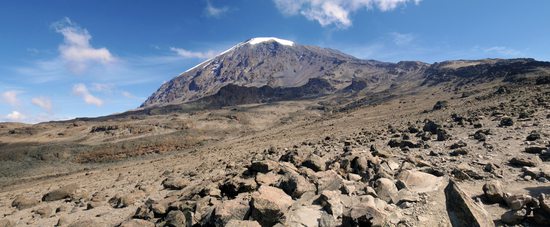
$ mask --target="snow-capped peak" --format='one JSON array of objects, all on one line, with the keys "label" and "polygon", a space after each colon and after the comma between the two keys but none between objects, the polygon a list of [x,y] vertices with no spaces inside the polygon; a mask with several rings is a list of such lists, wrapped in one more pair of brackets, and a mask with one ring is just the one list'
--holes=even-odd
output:
[{"label": "snow-capped peak", "polygon": [[255,45],[261,43],[274,41],[282,45],[291,46],[295,45],[294,44],[294,42],[287,40],[282,39],[274,37],[255,37],[257,38],[253,38],[247,41],[248,44]]}]

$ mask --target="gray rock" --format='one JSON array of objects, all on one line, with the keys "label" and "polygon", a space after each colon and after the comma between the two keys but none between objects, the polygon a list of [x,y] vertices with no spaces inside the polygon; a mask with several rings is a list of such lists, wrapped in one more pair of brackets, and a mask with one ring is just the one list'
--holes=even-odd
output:
[{"label": "gray rock", "polygon": [[379,198],[389,203],[395,203],[397,202],[397,198],[398,190],[395,184],[392,180],[385,178],[381,178],[375,181],[375,190]]},{"label": "gray rock", "polygon": [[53,212],[53,209],[51,207],[47,206],[44,206],[39,208],[35,210],[34,209],[34,214],[35,213],[39,215],[43,218],[47,218],[51,216]]},{"label": "gray rock", "polygon": [[274,161],[270,160],[265,160],[261,161],[253,162],[249,168],[250,171],[252,172],[267,173],[276,170],[278,167],[278,163]]},{"label": "gray rock", "polygon": [[330,191],[324,190],[320,195],[317,201],[325,211],[329,214],[334,215],[332,216],[337,219],[341,217],[342,217],[343,211],[343,205],[340,196],[340,191]]},{"label": "gray rock", "polygon": [[16,208],[19,210],[30,208],[35,206],[39,204],[40,202],[40,200],[32,197],[30,196],[18,195],[13,201],[11,205],[11,206]]},{"label": "gray rock", "polygon": [[312,205],[307,205],[309,206],[304,206],[292,207],[288,212],[285,222],[284,226],[297,226],[312,227],[319,226],[319,223],[322,217],[322,211],[320,206]]},{"label": "gray rock", "polygon": [[418,193],[429,192],[436,190],[441,186],[443,182],[442,177],[437,177],[431,174],[426,173],[418,171],[408,170],[400,172],[398,179],[402,181],[410,191]]},{"label": "gray rock", "polygon": [[299,198],[305,193],[309,191],[311,191],[315,192],[316,189],[315,186],[298,173],[291,171],[287,171],[281,179],[280,182],[279,187],[294,198]]},{"label": "gray rock", "polygon": [[531,167],[536,167],[542,164],[542,160],[539,157],[535,156],[523,156],[519,157],[515,157],[513,158],[509,161],[510,165],[518,167],[522,167],[526,166]]},{"label": "gray rock", "polygon": [[239,220],[231,220],[224,226],[227,227],[261,227],[261,226],[257,221]]},{"label": "gray rock", "polygon": [[521,209],[519,210],[511,210],[504,213],[501,217],[501,222],[505,224],[514,225],[520,224],[525,218],[527,214],[526,211],[527,210]]},{"label": "gray rock", "polygon": [[172,190],[180,190],[184,188],[190,184],[190,182],[184,178],[180,177],[169,177],[163,181],[162,184],[164,187],[164,188]]},{"label": "gray rock", "polygon": [[316,177],[315,183],[317,187],[317,192],[320,193],[325,190],[333,191],[336,190],[340,190],[340,189],[343,185],[343,178],[334,171],[332,170],[328,170],[330,171],[327,171],[315,173],[315,177]]},{"label": "gray rock", "polygon": [[451,179],[445,189],[446,202],[447,210],[450,219],[453,226],[495,226],[491,218],[485,210],[479,204],[475,202]]},{"label": "gray rock", "polygon": [[243,220],[248,218],[250,208],[249,204],[250,200],[244,196],[240,196],[232,200],[223,201],[221,204],[217,205],[212,216],[212,221],[215,226],[226,226],[230,220]]},{"label": "gray rock", "polygon": [[291,197],[282,190],[278,188],[267,186],[262,185],[258,190],[259,191],[253,193],[252,198],[252,217],[259,222],[262,226],[266,225],[271,226],[275,224],[284,220],[286,212],[293,202]]},{"label": "gray rock", "polygon": [[166,224],[166,226],[175,227],[186,227],[187,225],[187,221],[185,216],[183,212],[178,210],[173,210],[169,212],[165,218]]},{"label": "gray rock", "polygon": [[237,176],[227,180],[220,186],[220,189],[223,195],[233,198],[237,196],[240,193],[247,192],[251,192],[255,190],[258,186],[254,178],[242,178]]},{"label": "gray rock", "polygon": [[526,207],[530,204],[532,204],[536,202],[533,197],[524,194],[514,195],[504,194],[504,200],[510,209],[514,210],[518,210],[522,209]]},{"label": "gray rock", "polygon": [[155,226],[154,223],[145,220],[137,219],[133,219],[122,222],[119,226],[120,227],[153,227]]},{"label": "gray rock", "polygon": [[75,194],[79,187],[77,184],[71,184],[62,187],[53,191],[49,192],[42,197],[42,201],[54,201],[69,198]]},{"label": "gray rock", "polygon": [[313,154],[312,154],[302,162],[302,166],[309,168],[317,172],[322,171],[324,171],[326,168],[326,161],[322,158],[317,155]]},{"label": "gray rock", "polygon": [[484,196],[487,201],[491,203],[499,203],[504,201],[504,191],[503,191],[501,183],[498,181],[491,181],[484,184],[482,188],[484,192]]}]

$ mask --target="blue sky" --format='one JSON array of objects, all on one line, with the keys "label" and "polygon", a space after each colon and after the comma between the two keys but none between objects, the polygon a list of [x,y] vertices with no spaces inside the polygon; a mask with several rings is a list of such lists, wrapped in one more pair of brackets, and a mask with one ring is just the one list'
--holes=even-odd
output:
[{"label": "blue sky", "polygon": [[544,0],[521,1],[517,0],[281,0],[169,0],[162,1],[130,0],[107,1],[38,0],[0,2],[0,121],[36,122],[79,117],[101,116],[136,108],[163,83],[189,68],[238,43],[253,37],[272,36],[291,40],[301,44],[315,45],[337,49],[360,58],[386,61],[417,60],[431,63],[451,59],[507,58],[528,57],[550,61],[550,1]]}]

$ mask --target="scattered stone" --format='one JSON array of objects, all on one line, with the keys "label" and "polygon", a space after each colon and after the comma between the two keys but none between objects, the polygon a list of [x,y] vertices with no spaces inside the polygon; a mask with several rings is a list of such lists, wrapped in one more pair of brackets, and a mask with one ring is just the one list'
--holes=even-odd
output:
[{"label": "scattered stone", "polygon": [[501,183],[498,181],[491,181],[484,184],[482,188],[484,192],[484,196],[486,200],[487,201],[491,203],[500,203],[504,201],[504,197],[503,199],[504,194]]},{"label": "scattered stone", "polygon": [[377,194],[379,198],[389,203],[393,202],[395,203],[397,202],[397,198],[398,190],[395,184],[392,180],[385,178],[381,178],[375,181],[375,189]]},{"label": "scattered stone", "polygon": [[322,171],[324,171],[326,168],[326,164],[325,160],[318,156],[314,154],[312,154],[302,162],[302,166],[309,168],[317,172]]},{"label": "scattered stone", "polygon": [[235,198],[239,193],[247,192],[251,192],[255,190],[257,188],[257,184],[254,178],[248,178],[234,177],[230,179],[225,181],[220,187],[220,188],[222,195],[227,196],[231,198]]},{"label": "scattered stone", "polygon": [[315,186],[298,173],[291,171],[287,171],[281,179],[279,186],[279,188],[283,189],[287,194],[292,196],[294,198],[299,198],[305,193],[309,191],[314,191],[316,190]]},{"label": "scattered stone", "polygon": [[531,147],[526,147],[525,150],[526,153],[535,154],[541,154],[545,149],[546,151],[546,147],[533,146]]},{"label": "scattered stone", "polygon": [[79,188],[77,184],[71,184],[62,187],[56,190],[49,192],[42,197],[42,201],[53,201],[65,199],[70,198],[78,189]]},{"label": "scattered stone", "polygon": [[443,141],[447,140],[451,138],[450,134],[444,129],[438,129],[436,135],[437,133],[437,141]]},{"label": "scattered stone", "polygon": [[35,210],[34,209],[34,214],[35,213],[39,215],[43,218],[47,218],[51,216],[53,212],[53,209],[51,207],[47,206],[44,206],[39,208]]},{"label": "scattered stone", "polygon": [[508,117],[503,117],[500,121],[499,126],[503,127],[512,126],[514,125],[514,122],[512,118]]},{"label": "scattered stone", "polygon": [[257,221],[239,220],[231,220],[224,226],[229,227],[261,227],[261,226]]},{"label": "scattered stone", "polygon": [[263,160],[265,161],[261,161],[253,162],[249,168],[250,171],[252,172],[267,173],[273,171],[275,171],[278,167],[278,163],[274,161],[270,160]]},{"label": "scattered stone", "polygon": [[438,189],[442,184],[442,177],[437,177],[431,174],[426,173],[418,171],[408,170],[399,173],[398,179],[405,184],[406,188],[414,192],[423,193],[433,191]]},{"label": "scattered stone", "polygon": [[320,206],[314,205],[307,205],[309,206],[304,206],[292,207],[288,212],[285,222],[283,226],[318,226],[323,213]]},{"label": "scattered stone", "polygon": [[166,224],[166,226],[177,227],[186,227],[187,225],[187,221],[185,216],[183,212],[179,210],[173,210],[169,212],[165,218]]},{"label": "scattered stone", "polygon": [[330,214],[336,219],[342,217],[343,211],[343,205],[340,198],[340,192],[338,191],[323,191],[319,197],[318,202],[325,211]]},{"label": "scattered stone", "polygon": [[343,181],[342,177],[332,170],[328,170],[330,171],[319,172],[314,175],[317,177],[315,183],[317,187],[317,193],[319,193],[325,190],[333,191],[334,190],[340,190],[340,189],[343,185]]},{"label": "scattered stone", "polygon": [[514,225],[520,224],[525,218],[527,215],[526,210],[522,209],[518,210],[511,210],[504,213],[501,217],[501,222],[505,224]]},{"label": "scattered stone", "polygon": [[464,147],[468,146],[467,145],[467,144],[461,140],[457,142],[452,144],[450,147],[450,149],[456,149]]},{"label": "scattered stone", "polygon": [[223,201],[221,204],[217,205],[212,216],[212,221],[214,225],[219,226],[226,226],[230,220],[243,220],[248,218],[250,206],[249,205],[249,199],[244,196],[240,196],[232,200]]},{"label": "scattered stone", "polygon": [[526,138],[527,141],[535,141],[540,139],[541,137],[541,136],[538,132],[534,131],[530,133]]},{"label": "scattered stone", "polygon": [[163,181],[162,184],[163,185],[165,189],[175,190],[179,190],[183,189],[188,185],[191,183],[187,180],[181,177],[169,177]]},{"label": "scattered stone", "polygon": [[435,105],[433,107],[434,112],[435,110],[439,110],[447,108],[448,104],[448,102],[446,101],[437,101]]},{"label": "scattered stone", "polygon": [[523,194],[518,195],[514,195],[504,194],[504,199],[509,208],[513,210],[519,210],[524,208],[529,204],[535,203],[536,201],[531,196]]},{"label": "scattered stone", "polygon": [[11,205],[11,206],[16,208],[19,210],[21,210],[33,207],[39,204],[41,200],[33,198],[29,196],[19,195],[13,201]]},{"label": "scattered stone", "polygon": [[282,190],[274,187],[262,185],[258,190],[259,191],[253,193],[252,198],[252,210],[251,214],[253,218],[263,225],[271,226],[283,220],[288,209],[292,204],[292,198],[288,195]]},{"label": "scattered stone", "polygon": [[466,155],[470,152],[469,151],[468,149],[463,147],[464,148],[459,148],[452,151],[450,153],[451,156],[455,156]]},{"label": "scattered stone", "polygon": [[119,226],[120,227],[153,227],[155,226],[154,223],[145,220],[137,219],[133,219],[122,222]]},{"label": "scattered stone", "polygon": [[536,167],[542,164],[542,160],[539,157],[535,156],[523,156],[519,157],[515,157],[513,158],[509,161],[510,165],[517,167],[522,167],[526,166],[531,167]]},{"label": "scattered stone", "polygon": [[445,191],[447,211],[452,225],[455,226],[494,226],[492,219],[484,209],[479,204],[475,202],[452,180],[450,180],[444,191]]}]

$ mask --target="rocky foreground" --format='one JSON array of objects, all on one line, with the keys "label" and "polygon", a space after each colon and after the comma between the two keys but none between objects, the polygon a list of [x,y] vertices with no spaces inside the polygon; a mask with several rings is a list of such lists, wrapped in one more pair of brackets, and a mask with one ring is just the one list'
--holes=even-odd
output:
[{"label": "rocky foreground", "polygon": [[490,87],[486,90],[447,96],[437,95],[447,99],[436,102],[429,93],[391,101],[387,103],[271,129],[253,135],[158,159],[128,162],[117,167],[92,169],[85,172],[10,186],[0,193],[0,226],[307,226],[550,226],[550,220],[550,93],[547,85],[528,87]]}]

